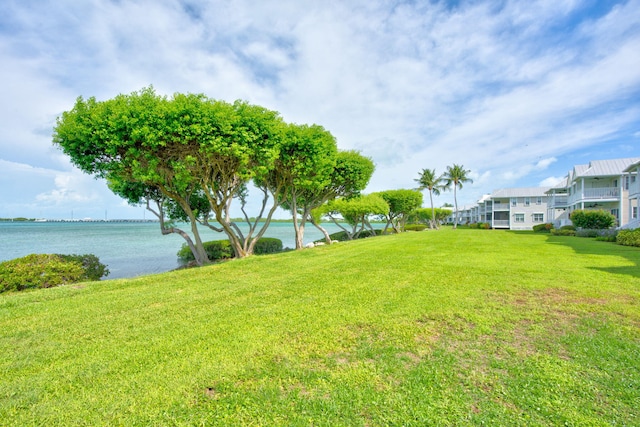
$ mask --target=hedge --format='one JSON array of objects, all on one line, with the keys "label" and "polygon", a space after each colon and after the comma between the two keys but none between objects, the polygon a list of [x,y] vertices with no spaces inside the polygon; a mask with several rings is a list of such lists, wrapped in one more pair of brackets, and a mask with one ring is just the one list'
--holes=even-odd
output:
[{"label": "hedge", "polygon": [[620,230],[616,237],[616,243],[622,245],[629,246],[633,246],[640,247],[640,228],[632,230]]},{"label": "hedge", "polygon": [[0,263],[0,292],[13,291],[35,288],[46,288],[84,281],[95,281],[110,273],[105,265],[101,264],[95,255],[30,254],[24,257]]},{"label": "hedge", "polygon": [[551,231],[554,227],[552,223],[542,223],[544,224],[540,224],[533,226],[533,230],[534,232],[543,233],[550,233]]}]

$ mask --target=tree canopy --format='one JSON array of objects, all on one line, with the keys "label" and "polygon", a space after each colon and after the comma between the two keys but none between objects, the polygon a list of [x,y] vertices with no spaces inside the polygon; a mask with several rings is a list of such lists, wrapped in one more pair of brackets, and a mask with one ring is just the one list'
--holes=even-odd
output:
[{"label": "tree canopy", "polygon": [[419,183],[419,190],[429,189],[429,193],[432,216],[430,223],[430,228],[438,228],[438,223],[436,220],[433,199],[433,195],[440,196],[440,190],[444,188],[444,181],[442,176],[436,174],[435,169],[423,169],[418,179],[414,180]]},{"label": "tree canopy", "polygon": [[[232,198],[242,198],[247,184],[250,180],[261,177],[274,167],[285,126],[278,113],[261,107],[238,101],[232,104],[193,94],[176,94],[171,98],[160,96],[150,87],[128,95],[119,95],[107,101],[78,98],[73,109],[59,116],[54,132],[53,140],[78,168],[89,174],[107,179],[116,193],[133,203],[146,199],[165,204],[168,199],[180,208],[191,223],[198,263],[207,261],[195,222],[203,221],[217,231],[224,231],[232,243],[236,256],[244,256],[250,253],[256,240],[262,235],[277,205],[275,200],[267,215],[267,222],[256,232],[259,216],[250,225],[249,231],[245,236],[231,220],[229,211]],[[209,212],[213,213],[217,226],[208,223]],[[209,206],[203,211],[202,199],[209,201]]]},{"label": "tree canopy", "polygon": [[[171,97],[157,95],[151,86],[127,95],[119,95],[107,101],[78,97],[73,108],[60,116],[54,129],[53,140],[80,170],[99,178],[106,178],[111,190],[133,204],[144,203],[160,220],[161,229],[164,234],[177,233],[185,238],[199,265],[208,261],[197,226],[201,224],[227,235],[237,258],[251,254],[257,241],[265,232],[277,207],[281,205],[291,210],[294,218],[297,246],[301,246],[305,221],[312,218],[311,211],[329,200],[356,195],[367,185],[373,171],[373,161],[355,152],[339,152],[334,136],[319,125],[286,124],[277,112],[241,101],[230,103],[209,98],[202,94],[175,94]],[[258,215],[246,213],[248,187],[251,183],[263,194]],[[242,228],[231,219],[231,205],[234,200],[239,201],[246,227]],[[190,223],[191,235],[165,219],[183,219]]]},{"label": "tree canopy", "polygon": [[388,211],[384,215],[387,221],[384,232],[392,225],[395,232],[403,231],[407,220],[412,211],[418,208],[422,205],[423,199],[422,193],[418,190],[402,189],[396,190],[389,190],[376,193],[386,201],[389,207]]},{"label": "tree canopy", "polygon": [[454,198],[454,206],[455,204],[454,212],[455,216],[453,228],[457,228],[458,219],[457,190],[458,188],[462,189],[465,182],[473,183],[473,180],[468,176],[471,171],[466,169],[461,165],[454,164],[453,166],[448,166],[443,177],[445,181],[444,189],[450,190],[453,186]]}]

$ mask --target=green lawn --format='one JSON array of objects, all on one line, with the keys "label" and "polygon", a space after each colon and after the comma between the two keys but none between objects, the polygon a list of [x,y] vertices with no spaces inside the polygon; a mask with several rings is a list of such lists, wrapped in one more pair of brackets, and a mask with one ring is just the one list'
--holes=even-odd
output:
[{"label": "green lawn", "polygon": [[307,250],[238,260],[213,266],[127,280],[115,280],[0,296],[0,425],[40,425],[251,425],[350,426],[409,425],[542,425],[555,426],[640,425],[640,249],[580,238],[489,230],[446,229],[367,239]]}]

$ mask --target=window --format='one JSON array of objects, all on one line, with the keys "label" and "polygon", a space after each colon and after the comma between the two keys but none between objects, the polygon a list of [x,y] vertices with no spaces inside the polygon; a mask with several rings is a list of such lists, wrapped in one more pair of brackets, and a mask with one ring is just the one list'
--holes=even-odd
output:
[{"label": "window", "polygon": [[537,197],[536,201],[536,205],[541,205],[542,203],[542,197]]},{"label": "window", "polygon": [[634,219],[638,218],[638,207],[633,207],[632,210],[632,218]]},{"label": "window", "polygon": [[528,197],[524,199],[524,206],[528,206],[526,207],[530,206],[530,197],[529,199]]},{"label": "window", "polygon": [[518,213],[514,214],[514,222],[519,223],[523,223],[525,220],[525,214],[523,213]]},{"label": "window", "polygon": [[614,209],[610,209],[612,210],[610,211],[613,216],[617,219],[619,219],[619,209],[615,208]]},{"label": "window", "polygon": [[534,213],[533,216],[533,222],[540,223],[544,222],[544,214],[542,213]]},{"label": "window", "polygon": [[512,207],[516,207],[517,205],[517,198],[512,198],[511,201],[511,205]]}]

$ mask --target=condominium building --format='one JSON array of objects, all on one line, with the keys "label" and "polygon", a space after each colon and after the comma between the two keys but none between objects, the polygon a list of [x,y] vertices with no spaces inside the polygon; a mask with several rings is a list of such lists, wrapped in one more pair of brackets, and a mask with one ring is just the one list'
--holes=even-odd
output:
[{"label": "condominium building", "polygon": [[553,223],[556,227],[571,224],[570,215],[574,210],[605,210],[616,217],[617,226],[632,228],[640,227],[639,211],[640,205],[640,157],[592,161],[585,165],[576,165],[559,183],[552,187],[512,188],[500,189],[481,197],[475,205],[462,207],[458,213],[451,216],[451,221],[457,219],[460,224],[478,222],[489,223],[491,227],[515,230],[529,230],[539,223]]}]

